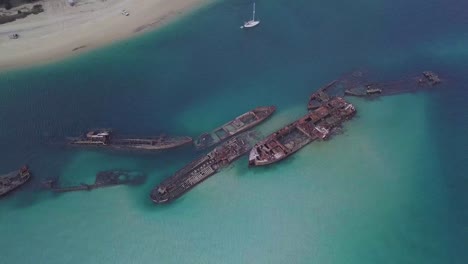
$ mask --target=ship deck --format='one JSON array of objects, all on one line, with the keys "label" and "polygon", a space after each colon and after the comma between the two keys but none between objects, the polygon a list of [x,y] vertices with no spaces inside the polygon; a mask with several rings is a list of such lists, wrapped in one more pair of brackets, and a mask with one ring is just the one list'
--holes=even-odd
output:
[{"label": "ship deck", "polygon": [[1,176],[0,177],[0,196],[3,196],[26,183],[30,178],[31,176],[28,170],[23,174],[19,171],[14,171]]},{"label": "ship deck", "polygon": [[204,149],[208,147],[213,146],[219,143],[243,132],[254,127],[262,122],[272,115],[276,108],[275,106],[268,106],[264,107],[258,107],[237,117],[236,118],[208,133],[202,134],[194,143],[197,149]]},{"label": "ship deck", "polygon": [[101,147],[120,149],[145,150],[162,150],[179,147],[185,145],[192,143],[192,138],[185,136],[170,136],[162,135],[154,137],[144,137],[144,138],[115,136],[109,131],[109,137],[104,140],[102,139],[96,139],[86,136],[93,131],[89,132],[81,137],[75,138],[69,138],[69,143],[76,146]]},{"label": "ship deck", "polygon": [[193,161],[162,182],[151,191],[151,199],[157,204],[170,202],[178,198],[200,183],[216,173],[223,168],[227,166],[240,157],[248,152],[252,147],[255,141],[258,140],[258,134],[254,131],[248,131],[227,141],[207,154]]},{"label": "ship deck", "polygon": [[355,113],[354,106],[343,99],[339,97],[331,97],[328,101],[323,103],[322,105],[298,120],[292,123],[272,134],[265,139],[254,146],[249,156],[249,165],[258,166],[271,164],[279,161],[289,156],[311,142],[317,140],[322,140],[328,138],[330,131],[339,126],[345,121],[352,117]]}]

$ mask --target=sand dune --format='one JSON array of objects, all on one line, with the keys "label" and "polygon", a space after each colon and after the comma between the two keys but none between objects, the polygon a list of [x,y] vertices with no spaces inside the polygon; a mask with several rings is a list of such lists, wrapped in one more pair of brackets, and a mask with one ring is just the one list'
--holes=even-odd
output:
[{"label": "sand dune", "polygon": [[[0,26],[0,70],[9,69],[51,62],[120,40],[162,25],[177,16],[198,7],[210,0],[78,0],[75,6],[69,6],[65,0],[49,0],[41,3],[46,11],[42,13],[26,17]],[[18,33],[21,38],[12,40],[8,36],[13,33]],[[128,17],[120,13],[124,9],[131,13]]]}]

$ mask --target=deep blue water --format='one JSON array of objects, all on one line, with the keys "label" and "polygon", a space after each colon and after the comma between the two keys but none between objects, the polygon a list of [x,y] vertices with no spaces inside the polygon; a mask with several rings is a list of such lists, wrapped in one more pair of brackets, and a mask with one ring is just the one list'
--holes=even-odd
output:
[{"label": "deep blue water", "polygon": [[[0,74],[0,172],[8,172],[27,162],[34,171],[34,180],[10,196],[0,200],[0,251],[8,263],[121,263],[149,261],[157,257],[166,263],[466,263],[468,240],[468,151],[467,77],[468,61],[468,2],[457,0],[401,1],[287,1],[283,0],[257,1],[257,13],[262,25],[252,30],[243,31],[238,28],[250,13],[250,1],[225,0],[214,3],[160,30],[58,63]],[[258,105],[278,105],[278,114],[261,128],[266,134],[302,115],[309,93],[326,83],[355,69],[366,69],[378,80],[392,80],[417,74],[428,69],[438,72],[445,81],[436,91],[384,98],[373,102],[352,100],[358,106],[359,116],[348,125],[345,135],[306,150],[278,166],[252,171],[245,168],[245,160],[240,160],[229,170],[205,182],[184,198],[169,207],[158,208],[149,203],[148,194],[152,187],[198,154],[189,148],[150,154],[80,150],[65,147],[57,143],[66,136],[74,136],[91,127],[111,127],[124,134],[151,135],[160,133],[196,136]],[[149,174],[148,183],[139,187],[120,187],[80,194],[50,195],[39,188],[41,180],[56,176],[66,183],[90,182],[97,171],[117,167],[139,170]],[[19,246],[33,248],[26,257]],[[140,252],[135,246],[137,242],[142,244]]]}]

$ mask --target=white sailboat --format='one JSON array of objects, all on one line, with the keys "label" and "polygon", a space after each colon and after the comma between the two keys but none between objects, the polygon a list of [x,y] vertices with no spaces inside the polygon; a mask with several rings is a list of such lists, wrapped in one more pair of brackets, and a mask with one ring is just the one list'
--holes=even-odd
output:
[{"label": "white sailboat", "polygon": [[253,4],[253,14],[252,19],[244,23],[244,25],[239,28],[251,28],[257,26],[260,22],[258,19],[256,22],[255,17],[255,1]]}]

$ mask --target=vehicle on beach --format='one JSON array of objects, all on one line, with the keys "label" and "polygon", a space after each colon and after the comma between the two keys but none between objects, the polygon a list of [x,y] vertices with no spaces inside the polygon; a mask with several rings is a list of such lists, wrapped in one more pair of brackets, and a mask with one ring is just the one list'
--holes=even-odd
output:
[{"label": "vehicle on beach", "polygon": [[129,16],[129,12],[126,10],[124,8],[121,12],[121,14],[125,16]]},{"label": "vehicle on beach", "polygon": [[9,35],[9,39],[18,39],[19,38],[19,34],[15,33]]}]

